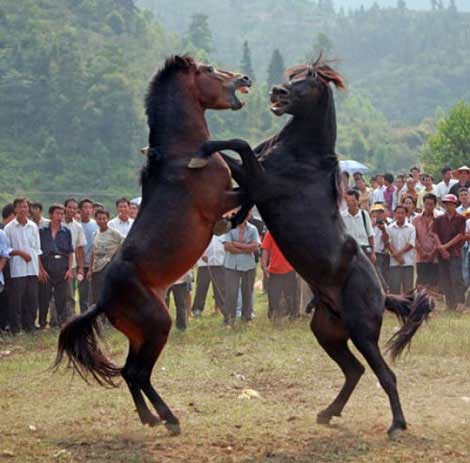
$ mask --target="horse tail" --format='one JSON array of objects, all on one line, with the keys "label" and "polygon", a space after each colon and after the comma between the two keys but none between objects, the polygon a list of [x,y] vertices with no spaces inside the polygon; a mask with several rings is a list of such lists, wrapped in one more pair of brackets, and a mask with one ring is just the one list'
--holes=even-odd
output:
[{"label": "horse tail", "polygon": [[58,368],[64,358],[64,353],[68,358],[68,363],[87,383],[89,374],[102,386],[116,387],[117,385],[113,379],[120,375],[121,369],[114,365],[111,361],[107,359],[98,346],[97,337],[100,337],[100,328],[96,318],[105,310],[98,304],[86,312],[72,319],[62,328],[59,336],[57,356],[53,365],[54,370]]},{"label": "horse tail", "polygon": [[400,321],[402,326],[387,342],[387,351],[390,352],[392,359],[395,360],[400,356],[405,348],[410,346],[413,336],[434,309],[435,305],[433,298],[429,296],[425,290],[414,290],[404,296],[387,295],[385,301],[385,308],[395,314]]}]

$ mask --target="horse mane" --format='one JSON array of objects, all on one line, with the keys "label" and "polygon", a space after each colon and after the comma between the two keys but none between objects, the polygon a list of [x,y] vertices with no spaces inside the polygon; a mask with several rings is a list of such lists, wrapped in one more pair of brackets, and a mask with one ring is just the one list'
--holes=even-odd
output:
[{"label": "horse mane", "polygon": [[156,123],[157,115],[157,111],[159,107],[161,91],[164,88],[172,81],[175,75],[180,72],[188,73],[195,65],[195,60],[188,55],[178,56],[180,55],[173,55],[166,59],[163,67],[155,73],[150,82],[148,88],[145,98],[145,108],[150,130]]},{"label": "horse mane", "polygon": [[290,79],[297,75],[309,70],[317,74],[318,78],[325,84],[333,83],[336,88],[340,90],[346,90],[346,84],[342,75],[331,66],[335,61],[333,60],[326,60],[321,52],[320,55],[310,64],[303,64],[291,67],[286,70],[286,76]]}]

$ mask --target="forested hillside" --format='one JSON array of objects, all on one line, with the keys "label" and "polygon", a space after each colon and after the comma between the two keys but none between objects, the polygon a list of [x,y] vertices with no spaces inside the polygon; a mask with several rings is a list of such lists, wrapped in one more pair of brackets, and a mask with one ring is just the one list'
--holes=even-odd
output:
[{"label": "forested hillside", "polygon": [[173,48],[176,38],[170,40],[149,14],[137,11],[132,0],[23,0],[0,2],[0,96],[1,100],[0,125],[0,192],[26,191],[45,200],[56,199],[72,192],[99,192],[102,199],[124,193],[138,193],[137,170],[141,160],[137,154],[138,147],[146,143],[146,126],[142,101],[147,82],[153,70]]},{"label": "forested hillside", "polygon": [[366,163],[374,170],[400,170],[416,162],[419,150],[436,125],[436,113],[441,115],[460,99],[470,100],[470,14],[462,13],[447,2],[436,1],[435,8],[428,11],[410,11],[402,0],[397,8],[333,9],[331,0],[253,0],[249,1],[221,0],[72,0],[0,0],[0,166],[0,200],[21,191],[45,201],[60,199],[71,193],[90,194],[103,200],[122,194],[138,194],[137,172],[142,160],[136,153],[146,142],[147,127],[144,115],[143,96],[151,74],[167,55],[187,51],[220,66],[248,73],[255,78],[255,85],[241,112],[213,112],[208,115],[213,138],[241,137],[255,143],[273,133],[285,120],[275,118],[269,111],[268,92],[271,84],[282,80],[282,70],[287,66],[310,58],[322,50],[330,57],[338,58],[338,66],[348,80],[348,92],[337,94],[339,131],[338,152]]}]

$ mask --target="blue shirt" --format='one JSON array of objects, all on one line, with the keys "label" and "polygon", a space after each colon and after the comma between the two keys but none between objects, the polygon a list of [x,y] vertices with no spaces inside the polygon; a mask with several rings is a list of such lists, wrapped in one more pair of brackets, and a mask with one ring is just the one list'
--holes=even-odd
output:
[{"label": "blue shirt", "polygon": [[67,256],[73,252],[71,231],[62,224],[53,239],[51,227],[49,226],[40,228],[39,230],[42,254],[42,258],[45,259],[52,255],[58,255]]},{"label": "blue shirt", "polygon": [[[5,233],[0,228],[0,258],[4,257],[8,258],[12,249],[9,247],[7,237]],[[0,282],[3,286],[5,284],[3,274],[4,273],[0,271]]]},{"label": "blue shirt", "polygon": [[84,247],[84,267],[89,267],[90,265],[91,257],[93,249],[94,237],[95,232],[98,230],[98,227],[95,220],[91,219],[89,222],[80,222],[86,238],[86,244]]},{"label": "blue shirt", "polygon": [[[254,253],[233,254],[234,253],[225,252],[224,267],[228,269],[242,271],[247,271],[256,268],[256,262]],[[259,234],[257,228],[253,225],[247,222],[242,243],[246,244],[253,242],[261,245]],[[222,237],[223,243],[230,242],[239,241],[239,228],[237,227]]]}]

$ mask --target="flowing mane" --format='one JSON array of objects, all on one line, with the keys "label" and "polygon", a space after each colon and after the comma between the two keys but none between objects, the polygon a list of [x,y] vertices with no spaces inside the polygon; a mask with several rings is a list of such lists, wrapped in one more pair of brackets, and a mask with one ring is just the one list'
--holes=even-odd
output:
[{"label": "flowing mane", "polygon": [[149,128],[151,129],[157,124],[157,116],[159,107],[162,102],[161,99],[162,90],[167,88],[168,85],[172,82],[175,75],[180,72],[188,73],[195,66],[195,62],[192,57],[185,55],[181,57],[176,55],[168,58],[161,69],[155,73],[150,82],[148,88],[145,98],[145,107]]}]

